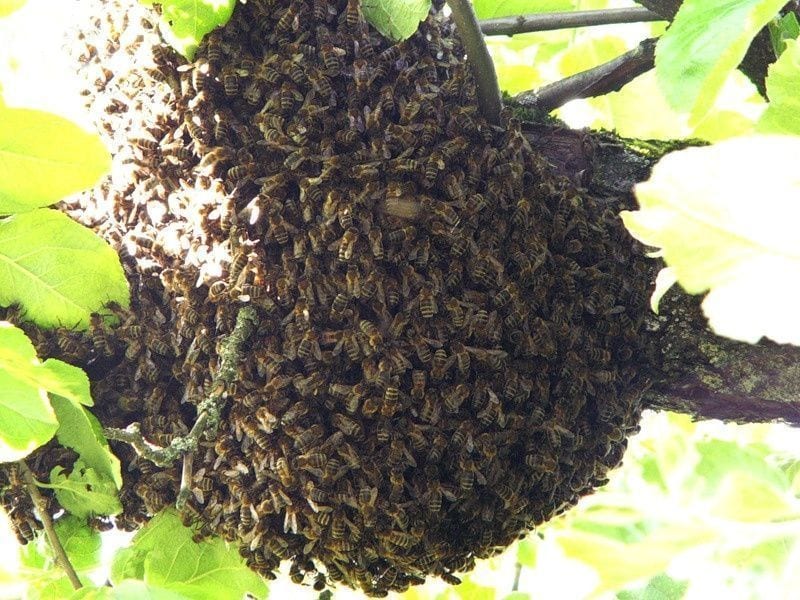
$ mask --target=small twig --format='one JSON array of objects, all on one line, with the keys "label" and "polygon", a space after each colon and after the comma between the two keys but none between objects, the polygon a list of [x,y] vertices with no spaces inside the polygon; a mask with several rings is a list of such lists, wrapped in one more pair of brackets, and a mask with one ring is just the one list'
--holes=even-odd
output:
[{"label": "small twig", "polygon": [[524,92],[514,97],[515,101],[525,108],[531,109],[540,114],[545,114],[571,100],[591,97],[617,91],[637,77],[653,68],[656,39],[650,38],[643,41],[635,48],[608,62],[532,91]]},{"label": "small twig", "polygon": [[513,582],[511,591],[514,592],[518,591],[519,585],[520,576],[521,576],[522,565],[520,562],[516,562],[515,567],[515,574]]},{"label": "small twig", "polygon": [[612,24],[647,22],[665,20],[661,16],[643,7],[631,7],[627,8],[544,13],[486,20],[478,22],[483,35],[506,35],[510,36],[523,33],[565,29]]},{"label": "small twig", "polygon": [[477,98],[480,111],[490,124],[501,125],[500,116],[502,105],[501,96],[497,77],[492,59],[487,48],[470,0],[447,0],[460,37],[466,51],[470,67],[476,84]]},{"label": "small twig", "polygon": [[193,463],[194,453],[188,453],[183,456],[183,461],[180,487],[176,502],[176,507],[179,511],[182,510],[189,498],[191,491],[191,484],[193,473]]},{"label": "small twig", "polygon": [[125,442],[131,445],[141,457],[163,467],[170,466],[180,457],[197,450],[201,437],[212,439],[217,435],[221,413],[227,399],[227,389],[237,376],[237,368],[242,359],[241,353],[243,343],[253,334],[258,322],[256,310],[250,306],[244,306],[239,311],[234,329],[223,343],[220,352],[220,366],[212,381],[209,393],[198,405],[198,416],[188,435],[175,437],[167,447],[158,447],[144,439],[139,423],[133,423],[124,429],[114,428],[107,428],[103,430],[107,439]]},{"label": "small twig", "polygon": [[56,561],[66,573],[74,589],[79,589],[83,586],[61,543],[56,531],[51,517],[46,507],[46,503],[44,499],[41,495],[31,472],[24,460],[18,461],[19,469],[28,490],[30,496],[42,522],[49,542],[53,550]]}]

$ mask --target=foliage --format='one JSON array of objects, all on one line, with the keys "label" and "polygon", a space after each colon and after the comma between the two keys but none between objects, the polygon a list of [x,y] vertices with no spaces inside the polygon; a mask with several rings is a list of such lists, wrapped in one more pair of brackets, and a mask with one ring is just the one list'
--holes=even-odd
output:
[{"label": "foliage", "polygon": [[84,131],[73,123],[59,116],[37,110],[0,107],[0,122],[3,126],[0,130],[0,214],[13,214],[52,204],[64,196],[94,185],[110,168],[110,156],[97,135]]},{"label": "foliage", "polygon": [[112,515],[117,514],[123,509],[117,496],[118,487],[114,482],[104,477],[94,469],[87,466],[83,460],[79,459],[74,464],[71,471],[68,475],[64,473],[64,467],[57,466],[51,471],[49,484],[40,483],[40,487],[53,488],[60,505],[72,514],[79,517],[85,517],[97,515]]},{"label": "foliage", "polygon": [[416,30],[421,22],[427,15],[431,5],[430,0],[362,0],[361,9],[366,20],[378,30],[382,35],[394,40],[402,40],[411,36]]},{"label": "foliage", "polygon": [[488,19],[542,12],[559,11],[567,11],[573,9],[576,3],[575,0],[540,0],[533,2],[530,0],[474,0],[473,3],[476,14],[479,19]]},{"label": "foliage", "polygon": [[794,164],[800,148],[800,138],[789,136],[754,136],[733,139],[703,148],[692,148],[669,154],[656,165],[649,180],[636,186],[636,192],[641,210],[622,214],[626,227],[643,243],[663,249],[662,255],[683,287],[690,293],[698,294],[710,290],[703,303],[704,311],[716,333],[754,343],[765,335],[780,343],[800,343],[800,323],[796,318],[794,300],[797,296],[800,277],[800,244],[795,227],[799,214],[796,199],[800,184]]},{"label": "foliage", "polygon": [[796,39],[785,41],[786,48],[776,62],[770,66],[766,82],[767,90],[770,100],[769,105],[756,125],[757,130],[764,133],[780,133],[800,135],[800,99],[797,95],[797,91],[800,84],[800,45]]},{"label": "foliage", "polygon": [[117,487],[122,487],[122,480],[119,461],[116,456],[111,453],[107,442],[102,434],[102,427],[95,417],[83,407],[65,398],[55,395],[51,401],[59,421],[59,427],[56,433],[59,442],[64,446],[72,449],[77,452],[85,465],[93,470],[101,477],[111,482]]},{"label": "foliage", "polygon": [[0,222],[0,305],[19,303],[25,311],[26,318],[43,327],[51,327],[67,325],[84,329],[89,326],[91,313],[100,309],[105,303],[113,301],[128,306],[128,286],[117,254],[106,242],[62,213],[52,209],[38,209],[14,215]]},{"label": "foliage", "polygon": [[7,16],[20,8],[25,4],[27,0],[0,0],[0,18]]},{"label": "foliage", "polygon": [[695,121],[707,112],[721,88],[727,76],[742,60],[753,38],[774,16],[786,2],[782,0],[725,0],[711,3],[704,0],[684,0],[670,27],[658,43],[656,54],[656,73],[671,105],[682,110],[690,110]]},{"label": "foliage", "polygon": [[161,8],[161,22],[163,26],[163,34],[167,42],[188,60],[192,60],[197,49],[204,36],[217,27],[225,24],[230,18],[237,0],[140,0],[141,4],[148,5],[158,4]]},{"label": "foliage", "polygon": [[0,322],[0,462],[18,460],[51,439],[58,428],[58,421],[44,391],[37,385],[32,384],[43,369],[36,361],[36,351],[24,332],[6,322]]},{"label": "foliage", "polygon": [[[456,598],[615,597],[626,600],[721,596],[735,591],[747,597],[775,597],[797,587],[800,562],[800,472],[795,435],[781,446],[784,427],[715,428],[713,424],[696,425],[684,417],[650,415],[609,485],[501,556],[481,563],[462,585],[445,589],[441,581],[408,591],[406,598]],[[721,299],[723,321],[733,311],[732,327],[755,323],[746,335],[790,333],[790,308],[798,254],[786,232],[796,219],[779,195],[798,194],[792,166],[782,157],[797,151],[795,138],[751,137],[708,148],[700,160],[666,159],[648,183],[659,211],[666,210],[673,229],[647,231],[684,259],[687,277],[699,287],[721,282],[723,291],[742,279],[745,296]],[[84,515],[80,507],[114,499],[120,468],[99,431],[98,423],[82,405],[91,405],[88,388],[69,366],[51,359],[39,364],[30,341],[16,328],[0,324],[0,460],[16,460],[54,435],[81,456],[69,474],[57,467],[50,482],[67,508]],[[137,535],[133,545],[117,553],[112,570],[113,587],[87,587],[75,593],[55,563],[43,536],[22,549],[22,573],[30,585],[28,598],[143,598],[166,599],[240,596],[246,590],[264,598],[266,587],[220,539],[196,544],[172,511],[160,515]],[[621,128],[627,135],[674,137],[697,135],[714,141],[751,130],[756,116],[708,105],[720,92],[722,77],[735,67],[737,55],[755,32],[754,25],[718,25],[748,14],[773,16],[764,2],[703,3],[714,10],[699,17],[714,36],[709,52],[700,52],[685,81],[670,70],[665,84],[683,86],[668,93],[694,114],[671,109],[660,95],[654,75],[645,75],[619,93],[584,103],[591,107],[595,124]],[[606,32],[602,41],[588,41],[582,33],[556,32],[491,42],[504,88],[517,92],[607,59],[623,50],[631,41]],[[798,133],[794,92],[798,85],[798,43],[789,39],[767,82],[771,102],[757,126],[763,133]],[[165,23],[189,56],[206,31],[226,21],[226,3],[162,2]],[[82,579],[99,565],[100,536],[75,515],[56,520],[57,531]],[[475,1],[481,19],[521,12],[591,7],[585,2]],[[708,268],[701,253],[681,252],[679,236],[690,226],[695,233],[689,241],[711,247],[713,260],[734,273]],[[757,263],[785,260],[792,270],[769,276],[728,260],[744,256]],[[674,41],[659,47],[660,71],[665,57],[687,66],[687,50]],[[50,203],[33,199],[51,189],[39,170],[36,192],[13,200],[29,208]],[[672,34],[689,45],[695,39],[676,22]],[[783,259],[763,250],[779,243],[789,247]],[[287,582],[287,594],[300,598],[311,591]],[[0,0],[0,17],[23,2]],[[510,593],[516,562],[522,575],[518,590]],[[23,289],[16,283],[0,282],[0,294]],[[723,211],[727,221],[714,212],[713,228],[705,230],[711,210]],[[0,176],[0,195],[5,191],[11,176]],[[765,297],[746,302],[754,288]],[[1,119],[0,139],[4,139],[7,120]],[[280,580],[271,590],[279,598]],[[752,191],[747,176],[760,186]],[[736,9],[722,14],[720,6]],[[621,560],[627,568],[612,568]],[[336,599],[348,594],[337,589]]]},{"label": "foliage", "polygon": [[118,552],[112,565],[111,580],[115,585],[126,579],[137,579],[161,589],[170,590],[189,598],[213,600],[224,597],[242,597],[246,592],[262,598],[266,595],[266,583],[245,565],[237,550],[218,538],[194,542],[192,530],[182,525],[180,518],[173,510],[165,510],[154,517],[134,538],[131,546]]},{"label": "foliage", "polygon": [[[31,600],[65,598],[70,596],[73,591],[71,584],[56,563],[52,550],[44,534],[40,532],[33,542],[19,548],[19,556],[20,570],[28,584],[26,598]],[[55,530],[71,562],[83,583],[90,583],[88,575],[100,566],[102,541],[99,533],[89,528],[84,519],[67,515],[55,521]]]}]

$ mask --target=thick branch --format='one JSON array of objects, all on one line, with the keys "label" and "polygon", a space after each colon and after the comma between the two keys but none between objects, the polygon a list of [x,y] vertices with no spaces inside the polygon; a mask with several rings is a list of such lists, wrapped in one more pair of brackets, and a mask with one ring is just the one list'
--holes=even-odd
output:
[{"label": "thick branch", "polygon": [[647,407],[691,414],[695,418],[712,418],[741,423],[781,421],[800,427],[800,348],[763,341],[755,345],[739,342],[718,336],[709,330],[700,306],[700,298],[687,295],[676,288],[662,302],[660,316],[651,316],[651,361],[660,374],[659,381],[650,390],[645,399]]},{"label": "thick branch", "polygon": [[501,96],[495,68],[479,27],[475,13],[470,0],[447,0],[460,38],[464,46],[477,88],[477,98],[480,110],[484,117],[491,123],[495,125],[500,125],[500,114],[502,106]]},{"label": "thick branch", "polygon": [[612,24],[645,22],[663,20],[661,16],[645,8],[639,7],[627,8],[546,13],[502,18],[480,21],[480,28],[484,35],[506,35],[510,36],[523,33]]},{"label": "thick branch", "polygon": [[532,91],[523,92],[513,99],[522,106],[534,111],[538,114],[545,114],[571,100],[596,96],[619,90],[633,79],[653,68],[654,64],[655,39],[651,38],[641,42],[637,47],[608,62]]},{"label": "thick branch", "polygon": [[[661,300],[659,315],[648,313],[645,337],[645,348],[640,367],[654,382],[643,398],[644,407],[688,414],[698,419],[717,419],[740,423],[781,421],[800,427],[800,347],[763,341],[755,345],[739,342],[718,336],[709,329],[700,305],[703,298],[686,294],[677,286]],[[635,208],[637,203],[630,192],[634,184],[647,178],[651,167],[669,146],[661,150],[650,144],[643,150],[634,150],[634,141],[621,140],[610,134],[595,134],[591,144],[583,142],[578,146],[589,154],[575,163],[580,165],[593,164],[594,177],[585,184],[596,202],[613,205],[615,210]],[[653,259],[648,277],[652,279],[663,264]],[[548,139],[540,132],[528,139],[534,147],[539,139]],[[556,167],[567,172],[571,163],[560,160]],[[630,254],[635,246],[629,243],[622,251]],[[559,130],[554,128],[549,138],[559,137]]]},{"label": "thick branch", "polygon": [[45,532],[54,554],[56,561],[65,572],[75,590],[80,589],[82,584],[59,539],[45,501],[41,495],[31,472],[24,460],[17,462],[21,474],[29,494],[43,524]]}]

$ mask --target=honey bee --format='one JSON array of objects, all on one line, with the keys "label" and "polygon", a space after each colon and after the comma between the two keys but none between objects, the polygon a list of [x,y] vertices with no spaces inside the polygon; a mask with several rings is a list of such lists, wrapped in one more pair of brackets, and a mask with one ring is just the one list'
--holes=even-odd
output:
[{"label": "honey bee", "polygon": [[374,349],[376,349],[383,344],[383,338],[377,326],[372,321],[361,319],[359,322],[359,329],[367,336],[370,346]]},{"label": "honey bee", "polygon": [[160,149],[159,141],[154,138],[155,137],[150,136],[146,137],[141,136],[137,137],[132,137],[130,142],[140,148],[150,151],[154,152],[158,152]]},{"label": "honey bee", "polygon": [[171,345],[162,338],[158,337],[154,335],[150,335],[148,340],[148,344],[150,349],[156,353],[163,356],[174,356],[174,351]]},{"label": "honey bee", "polygon": [[420,419],[428,423],[433,424],[437,423],[441,414],[441,408],[435,397],[434,399],[434,394],[426,394],[423,405],[419,413]]},{"label": "honey bee", "polygon": [[136,373],[135,379],[143,379],[150,383],[156,383],[160,374],[160,371],[153,361],[149,357],[142,361],[141,361]]},{"label": "honey bee", "polygon": [[240,90],[240,81],[239,76],[235,69],[231,66],[226,66],[222,72],[222,80],[225,94],[229,97],[233,97],[238,95]]},{"label": "honey bee", "polygon": [[443,572],[439,575],[446,584],[453,586],[457,586],[461,584],[461,579],[451,573],[447,572]]},{"label": "honey bee", "polygon": [[218,63],[221,59],[223,51],[222,45],[221,33],[219,30],[215,30],[208,35],[206,45],[206,54],[210,63]]},{"label": "honey bee", "polygon": [[421,287],[418,298],[419,307],[421,316],[425,319],[431,319],[437,311],[437,307],[432,288],[430,284],[426,283]]},{"label": "honey bee", "polygon": [[338,255],[339,260],[345,262],[349,261],[352,257],[359,237],[358,229],[351,227],[344,232],[344,234],[339,242]]},{"label": "honey bee", "polygon": [[431,373],[431,379],[435,381],[439,381],[444,378],[448,367],[448,359],[446,351],[442,348],[438,348],[433,354]]},{"label": "honey bee", "polygon": [[319,69],[314,69],[307,73],[308,78],[312,85],[323,97],[335,100],[335,93],[331,85],[331,82],[326,73]]},{"label": "honey bee", "polygon": [[[368,62],[362,58],[358,58],[353,63],[353,77],[357,93],[362,94],[367,91],[370,81],[370,71]],[[369,122],[367,126],[369,130]]]},{"label": "honey bee", "polygon": [[358,27],[361,21],[360,0],[348,0],[345,15],[346,24],[353,30],[357,30]]},{"label": "honey bee", "polygon": [[90,320],[90,332],[92,341],[92,345],[95,351],[100,355],[108,357],[113,356],[115,353],[102,316],[97,313],[92,313]]},{"label": "honey bee", "polygon": [[342,61],[341,57],[346,54],[345,50],[337,47],[329,43],[321,45],[320,54],[326,69],[326,75],[330,77],[337,77],[341,71],[342,67]]},{"label": "honey bee", "polygon": [[341,413],[335,413],[331,418],[331,424],[346,435],[358,439],[363,437],[363,429],[360,423]]}]

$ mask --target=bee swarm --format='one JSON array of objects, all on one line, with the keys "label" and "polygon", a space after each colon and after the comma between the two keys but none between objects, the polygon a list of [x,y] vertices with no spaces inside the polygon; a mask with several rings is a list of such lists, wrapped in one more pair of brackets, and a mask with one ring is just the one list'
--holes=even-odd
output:
[{"label": "bee swarm", "polygon": [[[219,436],[196,452],[186,522],[238,544],[250,567],[268,577],[286,559],[296,582],[341,582],[377,597],[439,575],[448,581],[565,509],[606,481],[638,423],[644,381],[634,368],[647,293],[640,282],[643,263],[619,252],[626,235],[615,214],[592,203],[551,173],[508,115],[504,129],[489,126],[476,111],[474,86],[451,24],[434,10],[411,40],[393,45],[364,23],[356,2],[250,0],[237,6],[229,25],[209,35],[190,64],[156,40],[151,14],[140,7],[102,4],[82,71],[96,85],[89,95],[115,154],[113,174],[100,188],[65,207],[76,218],[92,226],[119,249],[132,287],[133,309],[113,331],[96,319],[88,345],[66,330],[36,340],[52,354],[109,370],[93,387],[102,422],[113,427],[141,421],[146,439],[161,446],[188,430],[218,368],[218,345],[232,329],[239,306],[255,305],[261,321],[229,396]],[[176,500],[180,466],[163,470],[115,444],[126,465],[121,525],[132,526]],[[138,57],[130,71],[110,70],[117,54]]]}]

